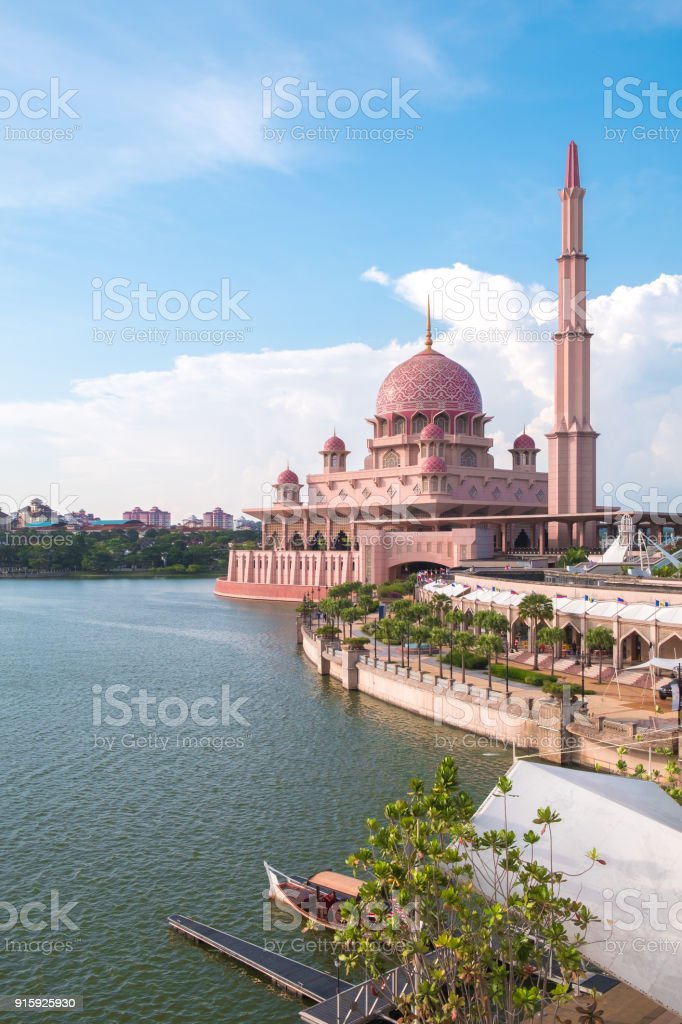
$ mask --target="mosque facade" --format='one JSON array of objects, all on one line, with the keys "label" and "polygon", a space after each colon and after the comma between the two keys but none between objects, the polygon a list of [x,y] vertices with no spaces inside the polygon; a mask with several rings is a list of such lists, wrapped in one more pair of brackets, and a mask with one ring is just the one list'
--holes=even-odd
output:
[{"label": "mosque facade", "polygon": [[271,502],[244,511],[262,521],[262,545],[259,551],[231,550],[226,577],[215,582],[218,596],[301,601],[305,594],[323,595],[330,586],[351,580],[378,583],[423,566],[453,568],[464,563],[519,552],[543,554],[573,545],[595,547],[601,512],[596,506],[596,438],[590,418],[590,336],[585,323],[586,257],[583,251],[583,199],[576,144],[569,144],[564,187],[559,192],[562,214],[562,249],[559,258],[558,322],[554,348],[554,424],[547,438],[548,473],[537,470],[538,443],[523,429],[514,441],[504,465],[496,465],[480,388],[466,368],[433,348],[428,298],[424,350],[392,369],[379,387],[364,458],[359,465],[336,430],[321,446],[319,471],[306,476],[304,485],[293,468],[286,467],[274,482]]}]

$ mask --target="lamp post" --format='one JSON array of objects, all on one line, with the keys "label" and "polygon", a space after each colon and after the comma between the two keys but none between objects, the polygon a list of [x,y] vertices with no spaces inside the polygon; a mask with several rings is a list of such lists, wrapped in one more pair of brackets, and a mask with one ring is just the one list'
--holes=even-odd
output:
[{"label": "lamp post", "polygon": [[338,957],[335,958],[336,976],[336,1020],[337,1024],[340,1024],[340,961]]},{"label": "lamp post", "polygon": [[505,639],[505,693],[508,698],[509,695],[509,636],[507,635]]},{"label": "lamp post", "polygon": [[682,662],[678,662],[677,668],[678,674],[677,682],[678,688],[678,731],[682,726]]},{"label": "lamp post", "polygon": [[583,704],[585,700],[585,652],[583,648],[585,646],[581,643],[581,700]]}]

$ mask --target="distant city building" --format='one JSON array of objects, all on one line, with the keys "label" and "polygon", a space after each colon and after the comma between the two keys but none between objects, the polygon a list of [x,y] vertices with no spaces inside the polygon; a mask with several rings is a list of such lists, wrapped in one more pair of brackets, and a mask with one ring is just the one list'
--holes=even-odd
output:
[{"label": "distant city building", "polygon": [[203,519],[194,515],[193,514],[180,522],[179,526],[183,529],[193,529],[195,530],[203,528]]},{"label": "distant city building", "polygon": [[203,513],[203,528],[233,530],[234,520],[232,515],[223,511],[221,507],[215,507],[212,511]]},{"label": "distant city building", "polygon": [[148,510],[144,510],[137,506],[131,510],[123,512],[123,518],[126,520],[136,520],[141,522],[150,527],[169,529],[171,525],[171,516],[170,512],[160,510],[157,506],[153,506]]},{"label": "distant city building", "polygon": [[34,498],[30,504],[19,509],[14,521],[14,525],[18,528],[22,528],[39,524],[48,525],[57,525],[60,521],[60,516],[38,498]]},{"label": "distant city building", "polygon": [[97,519],[94,514],[87,512],[83,509],[74,512],[70,512],[64,515],[63,519],[65,524],[72,527],[83,528],[96,521]]},{"label": "distant city building", "polygon": [[245,530],[247,529],[257,531],[260,529],[260,523],[256,520],[251,518],[242,516],[234,520],[234,530]]}]

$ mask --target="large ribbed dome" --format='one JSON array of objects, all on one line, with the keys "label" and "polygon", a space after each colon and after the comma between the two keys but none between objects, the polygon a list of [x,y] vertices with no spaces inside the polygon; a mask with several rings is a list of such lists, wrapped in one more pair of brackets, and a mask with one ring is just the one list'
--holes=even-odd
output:
[{"label": "large ribbed dome", "polygon": [[424,411],[457,413],[482,413],[482,400],[478,385],[470,373],[458,363],[428,347],[421,352],[399,365],[388,374],[378,392],[376,411],[378,415]]}]

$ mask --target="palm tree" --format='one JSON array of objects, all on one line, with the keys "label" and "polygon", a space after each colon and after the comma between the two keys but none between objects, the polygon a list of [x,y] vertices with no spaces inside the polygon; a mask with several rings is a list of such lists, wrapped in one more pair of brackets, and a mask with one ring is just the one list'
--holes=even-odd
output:
[{"label": "palm tree", "polygon": [[392,626],[392,621],[385,619],[377,622],[377,634],[379,639],[387,645],[387,662],[391,662],[391,645],[394,633]]},{"label": "palm tree", "polygon": [[430,603],[432,609],[440,624],[442,624],[446,609],[451,608],[451,600],[446,594],[435,594]]},{"label": "palm tree", "polygon": [[476,647],[487,658],[488,676],[488,685],[490,689],[492,685],[492,658],[503,650],[503,643],[500,636],[494,633],[483,633],[477,638]]},{"label": "palm tree", "polygon": [[603,657],[605,652],[612,651],[615,642],[615,638],[612,632],[608,627],[602,626],[598,626],[588,630],[585,639],[587,649],[591,651],[597,650],[599,657],[599,671],[598,682],[602,684],[602,677]]},{"label": "palm tree", "polygon": [[452,647],[459,652],[461,659],[462,682],[466,683],[466,666],[465,661],[467,652],[471,651],[475,645],[476,639],[474,635],[468,631],[461,631],[452,638]]},{"label": "palm tree", "polygon": [[449,644],[451,635],[451,631],[441,626],[435,626],[430,629],[430,641],[438,648],[439,662],[441,665],[441,672],[442,670],[442,653],[443,647]]},{"label": "palm tree", "polygon": [[345,627],[348,623],[350,627],[350,637],[353,637],[353,622],[358,620],[361,616],[361,614],[355,605],[347,608],[341,609],[340,616],[344,624],[343,629],[344,637],[345,639]]},{"label": "palm tree", "polygon": [[544,645],[549,645],[551,649],[551,669],[550,674],[554,675],[554,668],[556,651],[556,647],[564,638],[564,632],[562,628],[558,627],[542,627],[538,633],[538,640]]},{"label": "palm tree", "polygon": [[421,650],[422,644],[430,639],[432,631],[430,626],[418,624],[412,628],[412,639],[417,643],[418,665],[418,669],[421,673],[421,658],[422,652]]},{"label": "palm tree", "polygon": [[466,613],[459,608],[455,608],[445,614],[445,621],[452,626],[457,626],[457,628],[461,630],[463,624],[466,618]]},{"label": "palm tree", "polygon": [[377,655],[377,643],[381,630],[381,624],[378,620],[374,620],[363,625],[362,630],[365,634],[373,638],[374,644],[374,658],[376,661]]},{"label": "palm tree", "polygon": [[534,669],[538,670],[538,652],[537,635],[539,623],[551,621],[554,611],[551,599],[545,595],[532,593],[524,596],[519,605],[518,612],[519,619],[525,623],[529,623],[531,628],[531,634],[534,657]]}]

